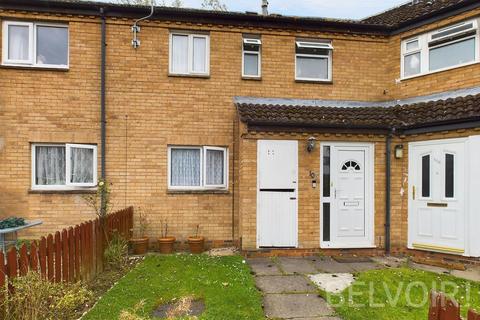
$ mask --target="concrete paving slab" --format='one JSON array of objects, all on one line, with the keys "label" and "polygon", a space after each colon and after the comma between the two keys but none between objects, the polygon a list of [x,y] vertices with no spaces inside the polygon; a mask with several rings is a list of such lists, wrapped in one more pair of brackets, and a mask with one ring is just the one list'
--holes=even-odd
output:
[{"label": "concrete paving slab", "polygon": [[355,281],[353,274],[347,273],[334,273],[336,274],[328,273],[323,273],[321,274],[309,275],[310,280],[314,283],[321,289],[327,292],[332,293],[339,293],[349,287]]},{"label": "concrete paving slab", "polygon": [[351,273],[356,271],[348,265],[350,264],[344,263],[340,263],[336,261],[329,257],[317,257],[315,258],[311,258],[310,260],[317,269],[319,271],[323,273]]},{"label": "concrete paving slab", "polygon": [[317,291],[316,286],[303,276],[299,275],[284,275],[282,276],[258,276],[255,278],[256,284],[259,289],[265,293],[316,293]]},{"label": "concrete paving slab", "polygon": [[310,259],[306,258],[287,258],[283,257],[278,259],[278,263],[283,271],[287,274],[307,274],[318,273],[315,267],[312,263]]},{"label": "concrete paving slab", "polygon": [[439,274],[450,274],[451,272],[451,270],[445,268],[434,266],[427,265],[415,263],[411,262],[410,265],[413,268],[425,271],[427,271]]},{"label": "concrete paving slab", "polygon": [[388,268],[399,268],[403,266],[408,262],[407,258],[401,258],[390,256],[379,256],[377,257],[372,257],[372,260],[378,264]]},{"label": "concrete paving slab", "polygon": [[260,276],[269,275],[282,275],[282,273],[278,267],[271,259],[267,258],[255,258],[253,259],[248,259],[247,262],[250,266],[252,270],[255,274]]},{"label": "concrete paving slab", "polygon": [[380,265],[376,263],[372,262],[361,262],[357,263],[347,263],[349,267],[356,271],[357,272],[362,272],[372,270],[376,270],[384,268]]},{"label": "concrete paving slab", "polygon": [[284,319],[297,318],[330,316],[334,313],[331,307],[330,308],[324,299],[315,294],[267,294],[264,298],[265,313],[268,318],[279,318]]},{"label": "concrete paving slab", "polygon": [[456,270],[452,270],[451,275],[455,276],[456,277],[472,281],[479,282],[480,282],[480,268],[476,267],[471,267],[464,271]]}]

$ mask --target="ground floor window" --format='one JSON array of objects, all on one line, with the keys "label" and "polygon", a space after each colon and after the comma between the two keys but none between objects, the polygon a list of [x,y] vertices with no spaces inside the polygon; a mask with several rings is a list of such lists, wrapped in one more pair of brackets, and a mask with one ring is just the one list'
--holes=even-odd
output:
[{"label": "ground floor window", "polygon": [[196,146],[172,146],[168,148],[169,170],[169,183],[168,187],[171,189],[210,189],[214,188],[223,189],[227,189],[227,165],[228,161],[227,154],[227,149],[222,147]]},{"label": "ground floor window", "polygon": [[79,187],[94,187],[97,182],[97,147],[94,145],[70,144],[32,144],[32,189],[65,189]]}]

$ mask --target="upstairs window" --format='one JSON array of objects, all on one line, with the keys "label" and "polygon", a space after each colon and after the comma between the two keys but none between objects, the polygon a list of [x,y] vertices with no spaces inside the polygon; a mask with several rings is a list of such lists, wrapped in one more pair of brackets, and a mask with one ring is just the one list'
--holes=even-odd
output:
[{"label": "upstairs window", "polygon": [[331,81],[332,77],[332,55],[333,47],[330,41],[313,41],[311,40],[305,41],[300,40],[296,42],[296,69],[295,76],[296,80],[317,81]]},{"label": "upstairs window", "polygon": [[262,43],[260,39],[252,36],[245,36],[243,39],[243,57],[242,77],[247,78],[261,78],[261,49]]},{"label": "upstairs window", "polygon": [[209,75],[209,36],[204,34],[199,34],[179,33],[175,32],[170,34],[170,73],[175,75]]},{"label": "upstairs window", "polygon": [[478,24],[477,20],[472,20],[457,24],[415,37],[402,42],[402,77],[406,78],[462,66],[479,61],[479,39]]},{"label": "upstairs window", "polygon": [[60,24],[39,23],[12,21],[3,21],[3,58],[2,63],[6,65],[57,68],[68,68],[69,60],[69,43],[68,26]]}]

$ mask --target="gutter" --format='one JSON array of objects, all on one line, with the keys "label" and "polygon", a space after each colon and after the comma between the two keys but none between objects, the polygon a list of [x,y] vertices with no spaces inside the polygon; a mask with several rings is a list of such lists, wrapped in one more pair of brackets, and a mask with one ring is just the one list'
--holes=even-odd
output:
[{"label": "gutter", "polygon": [[[106,178],[106,20],[104,7],[100,8],[101,24],[101,61],[100,72],[101,76],[100,83],[100,114],[101,144],[101,178],[104,182]],[[101,199],[101,206],[102,214],[106,214],[106,194],[102,192]]]}]

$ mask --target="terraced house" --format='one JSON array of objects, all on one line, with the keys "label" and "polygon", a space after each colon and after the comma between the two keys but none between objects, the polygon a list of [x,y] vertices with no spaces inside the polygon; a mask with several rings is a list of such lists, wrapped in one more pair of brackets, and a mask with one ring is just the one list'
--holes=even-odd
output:
[{"label": "terraced house", "polygon": [[170,233],[181,241],[195,232],[196,224],[213,247],[234,243],[247,252],[276,254],[349,253],[371,255],[386,252],[476,261],[480,255],[480,205],[477,194],[480,189],[480,2],[476,0],[416,0],[363,20],[342,20],[156,7],[151,15],[148,7],[61,0],[0,0],[1,37],[0,100],[0,217],[16,215],[45,221],[42,226],[21,235],[34,238],[38,233],[51,232],[93,216],[81,196],[94,191],[100,176],[112,183],[114,206],[136,205],[151,208],[149,236],[159,236],[162,223],[167,219]]}]

